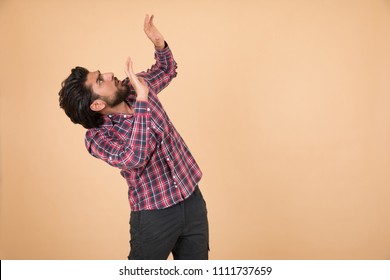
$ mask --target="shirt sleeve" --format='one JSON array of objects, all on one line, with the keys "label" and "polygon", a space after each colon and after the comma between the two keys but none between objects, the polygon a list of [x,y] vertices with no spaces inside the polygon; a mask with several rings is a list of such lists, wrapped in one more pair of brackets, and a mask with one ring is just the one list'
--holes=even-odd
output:
[{"label": "shirt sleeve", "polygon": [[148,102],[140,101],[135,102],[134,116],[134,120],[132,128],[129,127],[123,137],[116,136],[116,133],[112,133],[105,129],[91,130],[87,132],[86,139],[86,145],[90,154],[106,162],[112,166],[123,169],[129,169],[141,167],[145,165],[148,159],[148,149],[149,137],[150,115],[148,106]]},{"label": "shirt sleeve", "polygon": [[160,92],[167,86],[168,86],[172,79],[176,77],[177,73],[176,71],[177,67],[177,64],[174,59],[171,51],[166,42],[165,44],[165,48],[161,50],[156,50],[155,55],[155,60],[156,60],[155,64],[151,66],[151,68],[136,75],[142,77],[148,84],[157,95]]}]

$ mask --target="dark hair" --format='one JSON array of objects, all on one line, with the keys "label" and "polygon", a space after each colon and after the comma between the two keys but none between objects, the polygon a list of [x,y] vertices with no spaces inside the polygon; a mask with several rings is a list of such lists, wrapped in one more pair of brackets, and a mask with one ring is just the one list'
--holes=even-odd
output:
[{"label": "dark hair", "polygon": [[88,129],[98,127],[103,123],[103,119],[100,113],[91,110],[90,107],[91,103],[99,97],[89,88],[85,84],[89,71],[82,67],[76,67],[71,70],[71,74],[61,84],[62,88],[59,92],[59,104],[73,123],[79,124]]}]

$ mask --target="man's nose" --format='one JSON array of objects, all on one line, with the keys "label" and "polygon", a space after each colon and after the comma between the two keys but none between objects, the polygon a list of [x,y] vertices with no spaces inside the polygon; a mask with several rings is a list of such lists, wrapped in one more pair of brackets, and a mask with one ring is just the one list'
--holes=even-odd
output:
[{"label": "man's nose", "polygon": [[113,81],[114,75],[114,74],[110,72],[106,73],[104,73],[104,76],[105,80],[111,81],[112,79]]}]

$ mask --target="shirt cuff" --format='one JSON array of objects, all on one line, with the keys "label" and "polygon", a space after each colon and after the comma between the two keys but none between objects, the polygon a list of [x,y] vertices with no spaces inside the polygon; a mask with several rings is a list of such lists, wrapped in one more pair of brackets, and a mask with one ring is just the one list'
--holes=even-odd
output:
[{"label": "shirt cuff", "polygon": [[136,101],[135,103],[134,114],[143,115],[149,114],[147,113],[150,112],[149,103],[146,101]]},{"label": "shirt cuff", "polygon": [[163,49],[158,50],[158,49],[155,50],[157,55],[166,55],[169,51],[170,53],[170,49],[169,46],[165,40],[164,43],[165,44]]}]

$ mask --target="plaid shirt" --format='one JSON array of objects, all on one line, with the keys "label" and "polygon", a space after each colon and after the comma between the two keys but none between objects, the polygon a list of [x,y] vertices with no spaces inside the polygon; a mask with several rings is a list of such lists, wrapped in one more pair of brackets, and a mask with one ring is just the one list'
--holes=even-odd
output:
[{"label": "plaid shirt", "polygon": [[149,89],[148,101],[135,101],[135,91],[131,88],[132,93],[126,102],[134,108],[134,115],[116,114],[103,116],[104,122],[100,127],[91,129],[86,132],[85,145],[91,155],[104,161],[113,166],[121,169],[121,175],[126,179],[128,186],[128,195],[130,206],[132,211],[163,209],[179,203],[191,195],[203,175],[185,143],[173,125],[158,98],[157,94],[167,86],[176,75],[176,64],[170,49],[167,45],[164,49],[155,51],[156,62],[148,71],[139,73],[138,76],[143,78],[148,83]]}]

